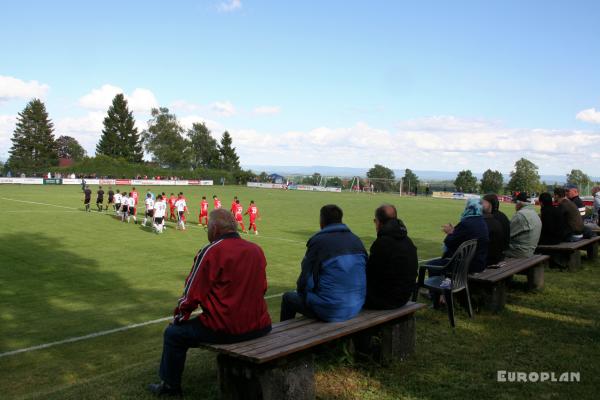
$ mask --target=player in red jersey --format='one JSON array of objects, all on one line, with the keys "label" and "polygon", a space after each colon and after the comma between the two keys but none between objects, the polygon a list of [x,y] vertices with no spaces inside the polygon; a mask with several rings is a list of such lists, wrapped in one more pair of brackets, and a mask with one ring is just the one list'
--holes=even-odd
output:
[{"label": "player in red jersey", "polygon": [[256,225],[256,220],[259,216],[259,214],[258,209],[253,200],[251,200],[250,204],[245,214],[245,215],[249,215],[249,231],[254,230],[255,235],[258,235],[258,233]]},{"label": "player in red jersey", "polygon": [[178,200],[174,193],[171,193],[171,194],[168,201],[170,213],[169,220],[173,220],[177,221],[179,220],[175,212],[175,204],[177,201]]},{"label": "player in red jersey", "polygon": [[243,233],[247,233],[243,221],[243,207],[240,203],[239,205],[239,200],[236,200],[236,207],[234,215],[236,220],[241,228],[241,229]]},{"label": "player in red jersey", "polygon": [[136,218],[138,201],[138,192],[137,192],[135,187],[132,187],[131,196],[134,200],[135,206],[133,216],[134,214],[134,219]]},{"label": "player in red jersey", "polygon": [[222,206],[221,202],[216,195],[213,195],[213,203],[214,209],[220,209]]},{"label": "player in red jersey", "polygon": [[[200,204],[200,208],[199,225],[207,226],[208,224],[208,201],[207,201],[205,196],[203,196]],[[203,220],[205,220],[205,224],[204,225]]]},{"label": "player in red jersey", "polygon": [[230,211],[230,212],[235,215],[237,208],[237,204],[239,204],[238,197],[236,196],[235,195],[231,204]]}]

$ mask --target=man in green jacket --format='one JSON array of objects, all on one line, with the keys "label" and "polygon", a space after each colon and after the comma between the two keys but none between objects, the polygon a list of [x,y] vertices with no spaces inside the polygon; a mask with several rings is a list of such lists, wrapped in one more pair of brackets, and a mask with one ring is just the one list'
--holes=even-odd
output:
[{"label": "man in green jacket", "polygon": [[525,258],[533,256],[535,250],[539,241],[542,226],[541,221],[534,207],[531,203],[526,193],[521,192],[517,197],[515,207],[517,211],[511,219],[510,228],[510,236],[509,249],[504,253],[507,258]]}]

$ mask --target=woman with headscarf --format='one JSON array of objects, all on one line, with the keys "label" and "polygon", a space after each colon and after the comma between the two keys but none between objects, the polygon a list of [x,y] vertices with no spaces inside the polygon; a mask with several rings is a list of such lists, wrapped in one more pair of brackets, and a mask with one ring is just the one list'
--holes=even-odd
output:
[{"label": "woman with headscarf", "polygon": [[499,210],[499,204],[498,195],[491,193],[493,194],[486,194],[482,199],[490,203],[492,208],[491,213],[494,218],[499,221],[502,226],[503,234],[504,241],[502,246],[503,250],[508,249],[510,240],[510,221],[504,213]]},{"label": "woman with headscarf", "polygon": [[468,199],[460,221],[455,227],[450,224],[444,225],[442,228],[447,235],[444,241],[445,250],[443,256],[445,258],[450,258],[463,242],[473,239],[477,239],[477,247],[475,255],[469,268],[469,273],[481,272],[485,269],[487,258],[489,239],[488,229],[483,217],[482,204],[480,199]]}]

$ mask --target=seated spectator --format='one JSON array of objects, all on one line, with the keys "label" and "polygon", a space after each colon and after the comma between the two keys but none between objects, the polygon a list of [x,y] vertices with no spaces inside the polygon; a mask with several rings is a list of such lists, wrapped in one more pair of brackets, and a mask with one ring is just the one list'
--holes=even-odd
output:
[{"label": "seated spectator", "polygon": [[307,250],[301,265],[301,273],[297,281],[297,290],[285,293],[282,299],[280,321],[294,318],[297,312],[311,318],[316,318],[326,321],[344,321],[352,318],[359,313],[364,303],[366,294],[366,269],[367,253],[360,239],[342,222],[343,212],[337,205],[326,205],[320,209],[320,224],[321,230],[309,239],[307,243]]},{"label": "seated spectator", "polygon": [[552,245],[560,243],[567,240],[568,232],[567,226],[564,218],[559,208],[554,206],[552,196],[547,192],[540,194],[539,199],[541,210],[540,216],[542,224],[542,228],[540,237],[539,244]]},{"label": "seated spectator", "polygon": [[503,251],[507,250],[509,246],[510,238],[510,221],[506,215],[501,211],[499,209],[500,203],[496,194],[486,194],[483,199],[491,204],[492,209],[491,213],[495,219],[499,221],[502,226],[503,234]]},{"label": "seated spectator", "polygon": [[567,241],[577,241],[583,239],[583,235],[584,225],[577,205],[566,197],[566,190],[562,188],[554,188],[554,201],[558,204],[558,208],[563,217],[566,224],[567,231],[566,238]]},{"label": "seated spectator", "polygon": [[594,198],[593,213],[593,222],[598,225],[600,225],[600,186],[595,186],[592,190],[592,194]]},{"label": "seated spectator", "polygon": [[566,184],[565,187],[566,196],[569,200],[575,204],[582,219],[584,219],[586,212],[586,208],[584,204],[579,195],[577,186],[573,184]]},{"label": "seated spectator", "polygon": [[469,269],[469,273],[481,272],[486,266],[489,243],[489,232],[483,217],[482,203],[480,199],[468,199],[459,223],[454,227],[450,224],[444,225],[442,228],[447,235],[444,241],[445,250],[443,256],[445,259],[451,258],[460,245],[464,242],[473,239],[477,239],[477,248]]},{"label": "seated spectator", "polygon": [[[483,217],[488,229],[489,239],[488,251],[486,265],[493,265],[497,264],[504,259],[503,253],[508,247],[503,226],[499,219],[496,219],[492,213],[493,209],[492,203],[484,198],[482,201]],[[497,197],[495,196],[497,201]]]},{"label": "seated spectator", "polygon": [[535,208],[531,203],[526,193],[522,192],[517,195],[516,199],[515,208],[517,212],[512,216],[510,227],[510,239],[509,248],[505,253],[505,257],[510,258],[525,258],[533,256],[535,250],[538,244],[541,233],[541,222],[540,218],[537,214]]},{"label": "seated spectator", "polygon": [[[148,385],[148,389],[156,395],[170,395],[181,396],[181,380],[188,348],[197,346],[201,343],[231,343],[257,338],[271,331],[271,322],[264,297],[267,287],[265,257],[260,247],[239,237],[235,219],[228,211],[221,209],[211,211],[208,228],[208,238],[210,243],[196,255],[192,269],[186,280],[183,295],[179,300],[174,312],[174,319],[164,332],[163,350],[159,373],[162,383]],[[191,314],[199,305],[202,309],[202,313],[191,319]]]},{"label": "seated spectator", "polygon": [[367,285],[367,291],[365,307],[373,309],[391,309],[401,307],[409,300],[414,288],[418,265],[417,249],[407,234],[407,230],[403,222],[397,218],[397,212],[395,207],[391,205],[383,205],[376,209],[374,222],[377,236],[371,247],[366,269]]}]

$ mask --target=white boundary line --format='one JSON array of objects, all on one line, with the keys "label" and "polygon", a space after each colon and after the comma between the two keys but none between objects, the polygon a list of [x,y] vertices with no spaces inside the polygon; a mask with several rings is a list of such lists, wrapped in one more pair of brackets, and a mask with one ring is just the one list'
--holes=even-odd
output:
[{"label": "white boundary line", "polygon": [[[81,336],[68,338],[62,340],[29,347],[10,351],[2,353],[0,353],[0,358],[9,356],[48,348],[60,345],[91,339],[98,337],[129,330],[170,320],[174,317],[170,316],[153,320],[129,325],[122,327],[97,332]],[[284,293],[279,293],[263,297],[266,300],[282,296]]]}]

